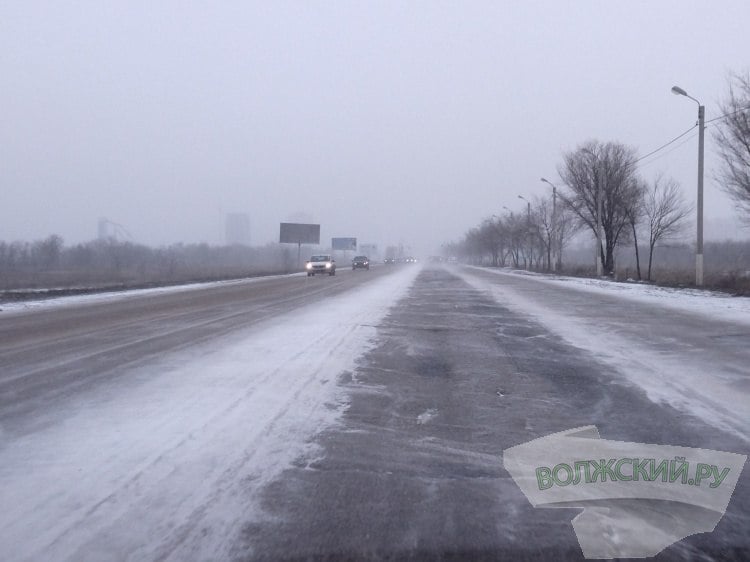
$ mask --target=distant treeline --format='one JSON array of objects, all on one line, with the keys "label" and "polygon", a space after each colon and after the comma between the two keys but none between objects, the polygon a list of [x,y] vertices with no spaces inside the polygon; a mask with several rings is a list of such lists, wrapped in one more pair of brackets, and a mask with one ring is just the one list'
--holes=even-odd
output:
[{"label": "distant treeline", "polygon": [[0,241],[0,290],[35,288],[93,286],[137,286],[235,278],[265,274],[291,272],[297,269],[297,249],[273,243],[262,247],[234,246],[210,246],[206,244],[179,244],[157,248],[114,239],[98,240],[67,246],[60,236],[52,235],[44,239],[31,242],[21,241],[8,242]]}]

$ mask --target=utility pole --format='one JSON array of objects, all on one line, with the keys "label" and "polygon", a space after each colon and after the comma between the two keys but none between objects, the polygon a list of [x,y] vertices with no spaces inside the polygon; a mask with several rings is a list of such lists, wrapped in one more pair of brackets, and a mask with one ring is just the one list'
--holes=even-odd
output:
[{"label": "utility pole", "polygon": [[502,208],[509,212],[510,216],[510,221],[511,231],[510,229],[511,238],[512,254],[514,267],[518,268],[518,250],[517,239],[515,233],[515,229],[514,212],[506,206]]},{"label": "utility pole", "polygon": [[704,151],[705,108],[700,101],[693,97],[688,95],[686,91],[678,86],[673,86],[671,90],[674,94],[684,96],[694,101],[698,104],[698,124],[699,130],[698,163],[697,196],[697,221],[696,244],[696,286],[703,286],[704,282],[703,214]]},{"label": "utility pole", "polygon": [[697,234],[696,257],[696,285],[701,287],[704,283],[703,252],[703,191],[704,169],[704,140],[705,118],[705,106],[699,104],[699,112],[698,116],[699,128],[699,146],[698,169],[697,218]]},{"label": "utility pole", "polygon": [[597,177],[596,196],[597,215],[596,218],[596,273],[597,277],[601,277],[603,268],[602,263],[603,258],[602,247],[602,236],[601,227],[602,207],[601,186],[598,178]]},{"label": "utility pole", "polygon": [[531,206],[529,201],[522,196],[518,194],[518,198],[519,198],[527,202],[527,240],[529,249],[529,253],[527,266],[526,270],[530,270],[533,262],[533,247],[531,233]]},{"label": "utility pole", "polygon": [[[550,247],[548,250],[548,261],[552,271],[557,271],[557,262],[556,251],[557,247],[556,242],[557,232],[556,207],[557,191],[555,186],[553,184],[553,203],[551,224],[552,232],[552,236],[548,243]],[[555,251],[551,251],[554,245]]]},{"label": "utility pole", "polygon": [[557,194],[557,189],[555,185],[547,179],[542,177],[541,181],[551,186],[553,190],[552,228],[553,240],[550,240],[550,245],[554,247],[553,253],[554,255],[554,260],[551,265],[553,271],[558,271],[561,265],[562,245],[562,235],[558,231],[556,204]]}]

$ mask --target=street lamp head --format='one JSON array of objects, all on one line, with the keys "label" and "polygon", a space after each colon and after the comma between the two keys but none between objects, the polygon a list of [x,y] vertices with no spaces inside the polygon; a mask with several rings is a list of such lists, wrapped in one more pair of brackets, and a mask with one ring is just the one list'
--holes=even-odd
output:
[{"label": "street lamp head", "polygon": [[545,178],[541,178],[541,181],[549,185],[555,190],[557,189],[556,186],[552,182]]},{"label": "street lamp head", "polygon": [[520,195],[516,196],[520,199],[524,200],[526,199],[522,196]]},{"label": "street lamp head", "polygon": [[671,90],[675,95],[679,95],[687,97],[687,98],[692,100],[698,104],[700,106],[701,106],[701,102],[697,99],[690,95],[683,89],[677,86],[672,86]]}]

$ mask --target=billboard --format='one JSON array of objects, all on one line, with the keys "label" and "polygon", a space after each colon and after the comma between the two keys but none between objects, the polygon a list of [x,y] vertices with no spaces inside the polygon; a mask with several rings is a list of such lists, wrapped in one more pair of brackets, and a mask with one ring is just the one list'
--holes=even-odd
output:
[{"label": "billboard", "polygon": [[280,243],[311,244],[320,244],[320,224],[290,223],[280,223]]},{"label": "billboard", "polygon": [[340,238],[332,238],[332,244],[331,246],[333,250],[349,250],[356,251],[357,247],[357,239],[349,237],[350,238],[344,237]]}]

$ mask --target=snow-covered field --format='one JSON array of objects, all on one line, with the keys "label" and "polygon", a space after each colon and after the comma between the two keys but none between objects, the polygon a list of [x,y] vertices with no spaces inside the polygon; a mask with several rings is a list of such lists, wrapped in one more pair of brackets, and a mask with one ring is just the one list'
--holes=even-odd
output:
[{"label": "snow-covered field", "polygon": [[[652,342],[645,330],[641,336],[617,330],[617,320],[589,316],[565,302],[564,295],[545,299],[544,303],[504,283],[495,283],[476,276],[469,269],[455,272],[472,286],[491,295],[498,303],[521,314],[528,315],[550,331],[576,347],[586,350],[595,358],[643,389],[653,402],[665,402],[686,413],[700,417],[707,423],[750,442],[750,419],[748,415],[750,363],[743,374],[723,365],[722,349],[687,360],[678,347],[669,352]],[[750,321],[743,313],[748,299],[689,293],[678,296],[677,291],[604,282],[588,284],[578,279],[551,279],[541,276],[528,276],[529,282],[551,285],[562,283],[578,290],[603,293],[623,299],[649,303],[655,312],[662,306],[676,308],[683,312],[700,314],[716,319],[746,323]],[[492,270],[500,275],[518,275],[510,272]],[[488,271],[481,267],[472,271]]]},{"label": "snow-covered field", "polygon": [[300,276],[304,276],[304,272],[298,273],[264,276],[233,280],[193,283],[150,288],[100,292],[96,293],[33,299],[13,302],[0,303],[0,313],[5,315],[43,308],[54,308],[68,306],[79,306],[94,303],[111,302],[143,297],[144,296],[204,289],[214,286],[225,286],[256,283],[271,280]]},{"label": "snow-covered field", "polygon": [[338,296],[256,325],[246,331],[188,351],[177,352],[153,364],[124,373],[116,383],[82,393],[78,403],[58,416],[59,420],[18,438],[0,433],[0,559],[7,560],[214,560],[227,559],[244,525],[263,517],[258,491],[288,467],[317,455],[311,440],[316,433],[335,424],[345,404],[336,384],[337,376],[355,367],[357,359],[372,345],[376,325],[413,282],[420,268],[406,268]]},{"label": "snow-covered field", "polygon": [[501,275],[518,275],[537,282],[554,284],[577,290],[607,295],[611,295],[626,299],[655,304],[686,312],[708,315],[714,318],[721,318],[750,325],[750,298],[733,296],[704,290],[661,287],[642,283],[627,283],[598,279],[572,277],[552,275],[508,269],[477,268],[471,268]]}]

